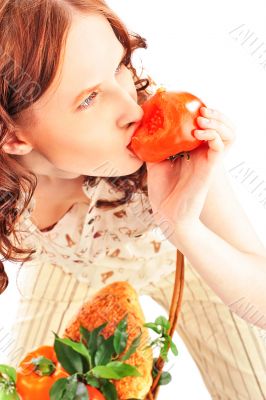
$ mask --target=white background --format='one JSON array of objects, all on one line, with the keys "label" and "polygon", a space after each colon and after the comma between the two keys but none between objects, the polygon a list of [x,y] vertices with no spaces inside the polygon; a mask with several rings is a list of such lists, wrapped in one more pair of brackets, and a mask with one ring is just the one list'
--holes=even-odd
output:
[{"label": "white background", "polygon": [[[189,91],[202,99],[206,105],[221,111],[232,120],[237,130],[237,139],[226,159],[226,165],[230,175],[232,185],[239,200],[262,243],[266,246],[266,163],[265,159],[266,147],[266,45],[265,2],[260,0],[246,1],[188,0],[184,1],[168,0],[161,1],[149,0],[109,0],[108,3],[124,21],[129,29],[147,38],[148,50],[138,50],[138,55],[154,80],[170,89]],[[179,350],[179,355],[170,361],[173,380],[169,385],[161,388],[159,399],[170,399],[174,398],[204,400],[210,399],[196,367],[179,337],[175,334],[174,339]],[[1,315],[7,326],[16,303],[11,300],[15,284],[11,283],[10,287],[0,299]],[[143,296],[141,300],[148,321],[165,312],[148,297]]]},{"label": "white background", "polygon": [[[144,0],[108,0],[107,2],[123,20],[129,29],[142,35],[147,39],[148,49],[139,49],[137,59],[141,58],[145,67],[156,82],[162,84],[170,89],[189,91],[202,99],[207,106],[217,109],[228,116],[236,127],[237,138],[226,159],[226,165],[232,179],[232,184],[242,204],[262,242],[266,245],[266,98],[266,26],[265,21],[266,5],[264,1],[216,0],[187,0],[183,1],[169,0],[160,1]],[[243,24],[242,32],[238,28]],[[264,67],[259,64],[264,61]],[[254,52],[260,46],[259,50]]]},{"label": "white background", "polygon": [[[260,240],[266,247],[266,26],[265,22],[266,4],[261,0],[249,1],[185,0],[181,1],[171,0],[158,1],[150,0],[109,0],[107,2],[123,20],[129,29],[142,35],[147,39],[148,49],[137,50],[138,58],[142,59],[143,64],[155,81],[169,89],[188,91],[200,97],[207,106],[214,108],[227,115],[236,127],[237,138],[226,159],[226,166],[237,197],[249,218]],[[176,334],[173,339],[178,343],[179,355],[173,360],[174,366],[170,371],[173,376],[173,381],[165,387],[161,387],[159,399],[171,399],[175,398],[205,400],[210,399],[196,367],[180,338]],[[143,303],[150,321],[151,313],[156,317],[163,310],[156,303],[146,297]]]}]

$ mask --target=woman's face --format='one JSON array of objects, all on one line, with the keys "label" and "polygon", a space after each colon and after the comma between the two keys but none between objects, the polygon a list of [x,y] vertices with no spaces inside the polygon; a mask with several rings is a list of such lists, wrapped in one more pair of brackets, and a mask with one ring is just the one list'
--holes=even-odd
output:
[{"label": "woman's face", "polygon": [[130,139],[143,114],[143,110],[137,103],[137,94],[130,70],[124,65],[119,65],[123,58],[124,48],[115,35],[107,19],[98,15],[75,15],[67,39],[62,65],[53,84],[49,89],[31,108],[36,124],[24,133],[34,152],[45,158],[57,170],[68,172],[69,176],[78,175],[107,176],[121,176],[130,174],[139,169],[143,162],[133,155],[127,148]]}]

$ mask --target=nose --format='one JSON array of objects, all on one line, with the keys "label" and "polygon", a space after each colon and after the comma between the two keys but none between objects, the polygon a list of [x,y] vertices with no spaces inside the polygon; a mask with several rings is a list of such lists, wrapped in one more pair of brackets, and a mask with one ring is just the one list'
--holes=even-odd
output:
[{"label": "nose", "polygon": [[137,124],[142,120],[144,112],[141,106],[137,102],[137,96],[132,89],[130,91],[120,87],[120,106],[119,104],[120,111],[118,115],[117,121],[117,125],[118,125],[120,129],[127,129],[133,125],[133,124]]},{"label": "nose", "polygon": [[135,102],[132,106],[127,108],[127,110],[123,111],[119,118],[118,123],[119,127],[122,128],[128,128],[134,125],[138,125],[141,121],[144,113],[141,107],[136,103]]}]

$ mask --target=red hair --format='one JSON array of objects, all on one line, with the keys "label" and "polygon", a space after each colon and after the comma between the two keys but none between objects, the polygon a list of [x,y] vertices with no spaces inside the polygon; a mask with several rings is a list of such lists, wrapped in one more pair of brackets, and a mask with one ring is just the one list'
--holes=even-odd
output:
[{"label": "red hair", "polygon": [[[16,223],[28,206],[37,184],[37,178],[35,174],[25,169],[16,161],[15,157],[4,152],[2,147],[10,136],[16,132],[21,117],[30,127],[33,122],[27,109],[44,94],[53,82],[60,64],[60,60],[71,24],[71,16],[73,11],[85,14],[101,14],[108,20],[116,36],[126,50],[127,67],[131,70],[138,95],[138,103],[142,104],[151,94],[147,89],[153,82],[149,76],[145,79],[140,79],[132,63],[131,57],[133,51],[139,48],[147,48],[146,40],[136,33],[129,33],[126,27],[116,14],[111,10],[103,0],[2,0],[0,8],[0,124],[0,166],[1,170],[0,187],[0,252],[3,256],[2,260],[19,261],[27,261],[35,251],[16,246],[11,240],[11,234],[19,242],[16,230]],[[106,206],[112,207],[128,202],[135,191],[141,188],[147,195],[146,176],[146,166],[144,163],[141,168],[133,174],[121,177],[85,177],[89,185],[94,185],[98,179],[104,179],[119,191],[124,191],[124,197],[116,202],[108,202],[100,199],[95,206],[99,207]],[[3,264],[0,260],[0,293],[4,291],[8,283],[8,278],[4,270]]]}]

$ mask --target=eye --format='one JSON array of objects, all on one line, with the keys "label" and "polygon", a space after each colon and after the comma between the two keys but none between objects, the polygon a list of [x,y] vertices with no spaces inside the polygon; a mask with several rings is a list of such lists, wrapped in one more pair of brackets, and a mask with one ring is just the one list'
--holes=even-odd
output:
[{"label": "eye", "polygon": [[90,106],[90,102],[88,105],[88,101],[90,101],[94,99],[97,95],[99,93],[95,92],[92,92],[81,104],[78,108],[81,109],[86,109]]},{"label": "eye", "polygon": [[[88,109],[86,108],[90,107],[91,103],[90,102],[99,94],[96,92],[92,92],[81,104],[78,108],[81,109]],[[115,71],[115,74],[117,74],[121,72],[122,66],[126,66],[127,67],[129,63],[125,58],[119,65]]]}]

